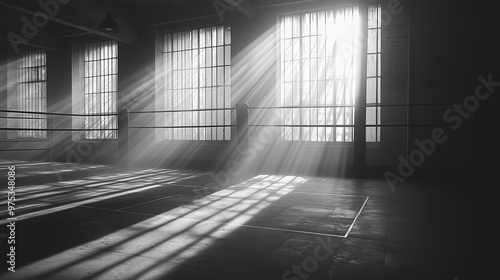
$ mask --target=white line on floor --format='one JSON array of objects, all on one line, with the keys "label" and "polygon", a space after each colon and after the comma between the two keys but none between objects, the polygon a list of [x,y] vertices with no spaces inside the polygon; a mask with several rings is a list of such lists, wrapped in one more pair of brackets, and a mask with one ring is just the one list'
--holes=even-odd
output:
[{"label": "white line on floor", "polygon": [[[261,229],[268,230],[281,231],[293,233],[297,233],[314,235],[334,237],[342,238],[346,238],[346,235],[341,235],[321,233],[305,231],[277,228],[260,226],[250,225],[232,223],[228,223],[206,220],[200,220],[196,219],[179,217],[174,219],[192,221],[203,223],[211,223],[223,225],[251,228]],[[161,217],[166,215],[160,214],[152,214],[129,211],[117,210],[105,208],[90,206],[86,205],[82,205],[78,207],[93,209],[100,210],[130,214],[141,215],[151,217],[159,216]]]},{"label": "white line on floor", "polygon": [[363,204],[355,218],[352,223],[344,237],[347,238],[353,227],[357,219],[361,213],[367,202],[369,198],[370,197],[366,197],[366,199]]}]

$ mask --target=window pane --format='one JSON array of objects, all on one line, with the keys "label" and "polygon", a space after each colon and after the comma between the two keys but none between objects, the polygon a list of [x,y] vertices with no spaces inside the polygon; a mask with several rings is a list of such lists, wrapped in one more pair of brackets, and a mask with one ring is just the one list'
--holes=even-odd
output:
[{"label": "window pane", "polygon": [[[170,101],[166,110],[196,110],[192,111],[175,113],[178,117],[166,119],[165,123],[166,127],[165,140],[230,140],[231,133],[230,120],[224,110],[217,110],[195,111],[199,108],[212,109],[230,108],[230,93],[228,89],[231,83],[231,72],[230,27],[221,25],[213,27],[192,30],[187,32],[167,34],[164,38],[166,45],[170,36],[174,45],[183,36],[190,33],[192,38],[187,45],[179,45],[178,49],[171,51],[165,47],[163,56],[165,68],[166,87],[180,90],[181,94],[171,91],[165,91],[165,99]],[[187,126],[187,128],[175,129],[171,126]],[[175,55],[176,51],[181,54],[178,59]],[[191,51],[186,52],[188,44]],[[217,126],[215,127],[202,127],[204,126]],[[172,81],[167,77],[173,77]]]},{"label": "window pane", "polygon": [[372,29],[368,31],[368,44],[367,42],[368,53],[373,53],[377,52],[377,45],[378,47],[377,38],[377,31],[376,29]]},{"label": "window pane", "polygon": [[[369,6],[368,33],[368,58],[367,81],[367,103],[371,105],[379,105],[381,102],[381,78],[382,74],[381,51],[382,46],[381,41],[381,35],[382,31],[381,24],[381,5],[379,4]],[[367,109],[367,124],[376,125],[381,125],[381,106],[373,106],[368,108]],[[369,127],[366,131],[366,140],[369,142],[376,142],[380,141],[380,127]]]},{"label": "window pane", "polygon": [[[354,105],[356,86],[359,81],[359,50],[354,43],[358,39],[359,29],[359,7],[349,7],[321,12],[305,13],[283,16],[280,23],[281,77],[281,89],[278,101],[279,106],[293,106],[299,108],[297,112],[285,110],[282,114],[281,125],[295,125],[298,127],[283,127],[281,131],[282,139],[286,141],[330,141],[353,142]],[[379,74],[377,55],[375,54],[370,63],[370,70],[375,75]],[[378,37],[375,30],[375,41],[370,43],[376,50]],[[378,82],[374,78],[372,89],[376,91]],[[370,99],[376,101],[378,97],[375,92]],[[327,126],[338,125],[336,128]]]},{"label": "window pane", "polygon": [[106,41],[97,43],[85,44],[84,67],[84,112],[87,116],[84,119],[84,127],[92,130],[84,132],[84,139],[117,139],[117,116],[108,114],[117,114],[117,79],[118,75],[117,66],[118,61],[117,56],[117,50],[118,46],[116,41]]},{"label": "window pane", "polygon": [[[17,62],[18,73],[17,74],[17,101],[14,103],[17,104],[16,110],[27,112],[47,112],[46,91],[46,82],[47,78],[46,69],[46,54],[45,50],[38,49],[32,50],[22,51]],[[39,129],[47,129],[47,124],[46,115],[33,113],[16,113],[14,116],[17,123],[16,127],[23,129],[17,131],[17,137],[22,138],[47,138],[47,132]]]},{"label": "window pane", "polygon": [[367,104],[372,104],[377,103],[377,83],[376,85],[377,79],[375,78],[368,78],[367,81],[367,101],[366,99]]}]

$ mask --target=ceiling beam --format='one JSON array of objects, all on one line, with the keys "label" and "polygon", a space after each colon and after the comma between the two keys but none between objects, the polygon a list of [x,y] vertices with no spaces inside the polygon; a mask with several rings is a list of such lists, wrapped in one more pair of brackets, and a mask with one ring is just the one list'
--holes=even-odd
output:
[{"label": "ceiling beam", "polygon": [[17,53],[22,45],[53,50],[57,50],[59,46],[58,40],[52,36],[47,30],[38,30],[36,36],[26,38],[22,33],[23,20],[22,19],[25,15],[20,12],[8,9],[4,9],[0,7],[0,41],[6,42],[1,45],[10,45],[16,53]]},{"label": "ceiling beam", "polygon": [[[38,15],[42,14],[47,16],[48,20],[60,24],[77,29],[82,31],[87,32],[128,44],[134,44],[138,42],[138,32],[128,21],[121,17],[113,15],[113,17],[120,27],[121,32],[117,34],[111,34],[99,31],[97,28],[101,20],[105,18],[106,8],[104,5],[100,6],[89,6],[89,2],[73,0],[65,4],[60,4],[54,15],[47,15],[42,8],[38,6],[32,6],[38,2],[32,1],[29,7],[21,6],[19,4],[27,5],[25,1],[17,1],[1,0],[0,5],[9,9],[23,13],[32,16],[28,18],[33,24],[33,19]],[[66,1],[57,1],[63,3]]]},{"label": "ceiling beam", "polygon": [[249,17],[255,17],[258,13],[257,9],[253,5],[250,0],[223,0],[223,2],[235,9],[241,13]]},{"label": "ceiling beam", "polygon": [[56,36],[56,39],[62,39],[78,37],[92,34],[89,32],[84,31],[82,32],[69,34],[61,35]]}]

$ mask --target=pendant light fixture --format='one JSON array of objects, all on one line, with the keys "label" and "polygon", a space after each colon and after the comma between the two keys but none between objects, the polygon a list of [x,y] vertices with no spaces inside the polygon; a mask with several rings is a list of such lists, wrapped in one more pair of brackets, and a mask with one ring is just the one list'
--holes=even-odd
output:
[{"label": "pendant light fixture", "polygon": [[112,17],[109,7],[109,0],[107,2],[107,10],[105,19],[103,19],[99,25],[99,30],[106,33],[115,34],[121,32],[117,23]]}]

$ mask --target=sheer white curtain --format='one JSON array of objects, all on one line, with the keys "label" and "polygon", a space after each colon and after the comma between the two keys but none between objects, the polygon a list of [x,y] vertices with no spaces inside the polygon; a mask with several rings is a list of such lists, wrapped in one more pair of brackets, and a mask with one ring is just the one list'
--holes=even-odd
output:
[{"label": "sheer white curtain", "polygon": [[84,128],[93,130],[85,131],[84,136],[85,139],[117,139],[118,120],[116,115],[105,115],[117,113],[118,108],[117,101],[118,75],[118,45],[116,41],[102,41],[104,42],[89,43],[84,45],[84,112],[87,116],[84,117]]},{"label": "sheer white curtain", "polygon": [[165,73],[165,84],[164,109],[169,112],[165,114],[165,140],[231,140],[231,110],[219,110],[231,107],[231,30],[229,26],[217,26],[165,34],[164,38],[164,49],[163,53]]},{"label": "sheer white curtain", "polygon": [[[47,78],[46,63],[46,54],[45,50],[39,49],[34,50],[28,50],[21,52],[18,60],[17,87],[17,106],[16,110],[31,112],[46,112],[47,108],[46,99],[46,82]],[[46,116],[40,114],[23,113],[14,115],[20,118],[16,120],[20,128],[27,129],[47,129],[47,123]],[[46,138],[46,131],[38,130],[19,130],[16,137],[23,138]]]},{"label": "sheer white curtain", "polygon": [[[283,16],[280,21],[280,30],[281,60],[280,71],[281,89],[278,101],[278,106],[287,108],[281,109],[281,125],[285,125],[281,130],[281,139],[287,141],[353,142],[354,109],[355,93],[357,89],[359,70],[360,49],[359,44],[360,28],[359,7],[349,7],[324,11],[295,14]],[[286,125],[298,125],[302,127],[291,127]]]}]

